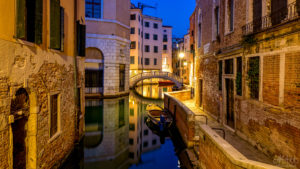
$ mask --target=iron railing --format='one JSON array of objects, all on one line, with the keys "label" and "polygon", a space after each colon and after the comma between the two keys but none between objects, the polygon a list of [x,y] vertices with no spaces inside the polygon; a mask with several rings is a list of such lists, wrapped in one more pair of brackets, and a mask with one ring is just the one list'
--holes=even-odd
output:
[{"label": "iron railing", "polygon": [[277,25],[281,24],[294,20],[299,19],[300,13],[300,3],[297,1],[290,4],[286,7],[282,8],[279,10],[263,17],[256,19],[251,22],[247,24],[242,27],[243,33],[243,35],[246,35],[260,32],[273,27]]}]

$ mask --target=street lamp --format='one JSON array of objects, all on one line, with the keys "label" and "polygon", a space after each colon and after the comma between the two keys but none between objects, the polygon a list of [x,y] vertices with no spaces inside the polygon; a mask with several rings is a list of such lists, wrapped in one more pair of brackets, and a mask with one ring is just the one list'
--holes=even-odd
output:
[{"label": "street lamp", "polygon": [[183,59],[185,55],[182,51],[180,54],[179,52],[180,64],[180,77],[182,77],[182,62],[181,64],[182,57]]}]

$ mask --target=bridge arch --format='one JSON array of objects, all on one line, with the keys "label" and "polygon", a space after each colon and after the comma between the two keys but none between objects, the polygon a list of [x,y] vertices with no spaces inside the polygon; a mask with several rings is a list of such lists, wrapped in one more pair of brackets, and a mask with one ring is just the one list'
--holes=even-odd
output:
[{"label": "bridge arch", "polygon": [[175,84],[179,89],[183,87],[183,79],[171,73],[167,72],[148,72],[144,73],[141,73],[134,76],[130,78],[130,88],[133,89],[137,84],[139,82],[146,79],[159,78],[169,80],[175,83]]}]

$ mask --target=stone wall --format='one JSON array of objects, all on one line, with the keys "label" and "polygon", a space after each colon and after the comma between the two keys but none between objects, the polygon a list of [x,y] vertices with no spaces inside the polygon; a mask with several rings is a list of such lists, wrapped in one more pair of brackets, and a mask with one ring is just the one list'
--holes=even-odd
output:
[{"label": "stone wall", "polygon": [[[188,97],[190,97],[190,91],[187,91],[183,92],[175,92],[173,97],[173,93],[165,93],[164,96],[164,106],[173,116],[174,123],[175,122],[181,136],[188,147],[190,147],[193,145],[193,141],[195,134],[195,126],[194,113],[183,104],[181,98]],[[186,96],[177,98],[175,97],[180,95],[184,95]]]},{"label": "stone wall", "polygon": [[[26,128],[27,135],[26,139],[27,167],[32,168],[50,168],[59,163],[72,151],[75,140],[75,123],[76,119],[74,97],[74,60],[72,56],[67,56],[62,52],[51,50],[44,50],[33,45],[23,44],[0,40],[0,51],[3,58],[0,64],[0,143],[0,168],[12,168],[13,161],[12,152],[13,149],[11,127],[10,123],[14,123],[13,119],[9,122],[11,100],[19,88],[25,88],[29,95],[30,112]],[[49,127],[49,94],[54,93],[60,94],[60,106],[59,113],[60,129],[54,137],[50,138]],[[79,65],[79,76],[78,84],[84,88],[84,69]],[[83,124],[82,120],[80,123]]]},{"label": "stone wall", "polygon": [[[88,34],[87,35],[87,43],[86,47],[93,47],[97,48],[101,50],[104,56],[104,96],[113,96],[125,94],[129,92],[129,71],[130,67],[129,46],[129,40],[123,39],[119,37],[111,35]],[[121,64],[125,64],[125,80],[125,90],[121,92],[120,93],[119,86],[119,65]]]}]

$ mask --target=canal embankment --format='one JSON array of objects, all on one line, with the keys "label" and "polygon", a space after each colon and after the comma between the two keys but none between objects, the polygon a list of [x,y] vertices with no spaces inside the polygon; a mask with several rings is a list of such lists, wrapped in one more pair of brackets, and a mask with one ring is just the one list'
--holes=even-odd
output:
[{"label": "canal embankment", "polygon": [[196,106],[191,96],[190,90],[186,90],[168,93],[165,93],[164,100],[164,107],[173,115],[176,126],[182,138],[188,149],[188,155],[192,158],[196,157],[198,162],[194,162],[197,168],[206,168],[219,169],[230,168],[230,169],[237,168],[270,169],[281,168],[276,166],[273,161],[248,143],[239,137],[231,130],[225,127],[221,124],[213,117]]}]

